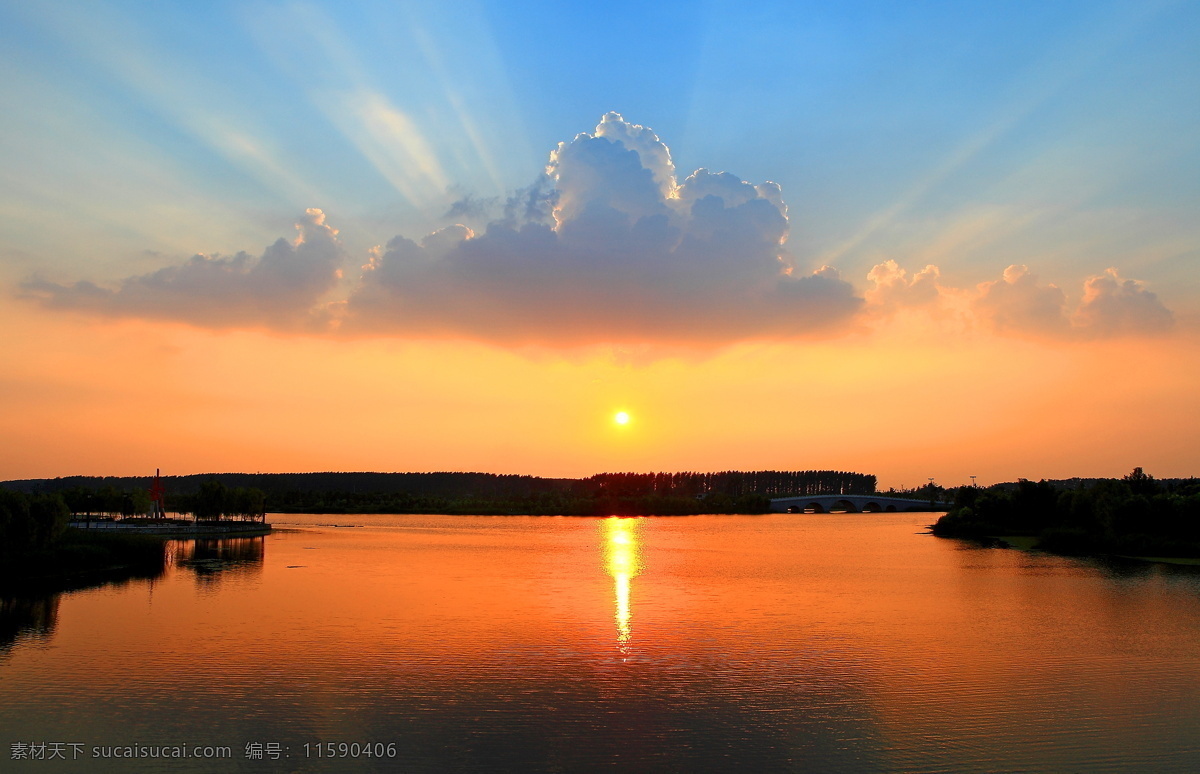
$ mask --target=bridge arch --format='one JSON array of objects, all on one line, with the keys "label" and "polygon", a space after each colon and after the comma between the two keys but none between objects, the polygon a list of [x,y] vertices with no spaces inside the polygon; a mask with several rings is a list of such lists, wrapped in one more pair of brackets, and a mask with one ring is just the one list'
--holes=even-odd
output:
[{"label": "bridge arch", "polygon": [[788,506],[787,513],[826,513],[826,508],[818,502],[809,502],[805,504],[798,503]]},{"label": "bridge arch", "polygon": [[940,502],[930,503],[926,501],[891,497],[886,494],[875,493],[861,495],[832,493],[772,499],[772,510],[776,512],[803,513],[827,513],[835,511],[850,512],[893,513],[901,511],[928,510],[944,510],[949,504]]}]

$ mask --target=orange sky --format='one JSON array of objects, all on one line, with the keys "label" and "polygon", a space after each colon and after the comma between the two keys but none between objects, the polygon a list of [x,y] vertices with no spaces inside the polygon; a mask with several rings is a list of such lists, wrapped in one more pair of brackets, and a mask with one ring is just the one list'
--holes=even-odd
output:
[{"label": "orange sky", "polygon": [[[17,440],[0,448],[0,479],[90,475],[186,474],[215,471],[460,470],[576,477],[612,470],[843,469],[877,474],[882,487],[920,485],[931,475],[941,484],[988,483],[1022,477],[1117,476],[1139,465],[1158,477],[1195,475],[1200,461],[1200,414],[1193,403],[1200,380],[1200,350],[1193,336],[1066,342],[969,333],[948,341],[929,318],[915,317],[817,342],[745,342],[714,351],[517,350],[460,341],[349,340],[241,331],[210,332],[174,324],[97,321],[10,304],[0,308],[0,322],[9,333],[0,343],[0,357],[8,366],[0,380],[0,437]],[[622,428],[611,419],[617,410],[628,410],[633,421]]]},{"label": "orange sky", "polygon": [[[1195,109],[1195,4],[1077,3],[1034,14],[853,4],[749,14],[740,4],[654,11],[633,21],[564,5],[553,14],[485,1],[475,14],[440,3],[370,4],[313,2],[296,5],[84,3],[0,5],[5,85],[0,94],[0,478],[232,471],[480,471],[578,477],[604,471],[836,468],[876,474],[882,487],[1046,477],[1119,476],[1139,465],[1159,478],[1200,474],[1200,216],[1200,114]],[[214,39],[237,56],[214,56]]]},{"label": "orange sky", "polygon": [[[185,207],[176,214],[204,225],[175,232],[174,220],[134,207],[146,231],[116,236],[65,216],[60,227],[0,234],[0,327],[0,480],[62,476],[326,471],[475,471],[575,478],[602,472],[835,469],[875,474],[882,488],[1013,480],[1123,475],[1138,465],[1159,478],[1200,473],[1200,336],[1189,258],[1195,226],[1178,211],[1139,199],[1117,214],[1102,200],[1080,200],[1071,233],[1041,236],[1030,224],[1066,223],[1058,194],[1026,197],[1028,186],[990,188],[982,200],[933,213],[915,207],[983,147],[973,141],[928,177],[908,178],[895,200],[834,229],[822,222],[811,190],[799,189],[800,207],[778,182],[677,165],[670,147],[650,128],[608,111],[592,129],[559,143],[503,196],[479,197],[433,175],[440,146],[408,137],[416,177],[441,191],[405,234],[402,217],[365,220],[362,209],[322,210],[332,194],[296,189],[310,203],[279,229],[282,204],[262,202],[210,218]],[[1059,180],[1054,164],[1036,163],[1028,172],[1044,182]],[[1102,221],[1123,235],[1103,251]],[[403,115],[378,103],[398,132]]]}]

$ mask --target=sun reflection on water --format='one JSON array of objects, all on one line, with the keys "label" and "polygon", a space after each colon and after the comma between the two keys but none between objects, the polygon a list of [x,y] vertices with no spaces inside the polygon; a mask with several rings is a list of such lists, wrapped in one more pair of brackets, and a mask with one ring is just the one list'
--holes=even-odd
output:
[{"label": "sun reflection on water", "polygon": [[641,520],[613,517],[603,521],[600,526],[604,537],[603,548],[607,572],[614,578],[615,592],[615,617],[618,647],[623,654],[627,654],[632,632],[630,599],[631,591],[631,580],[639,574],[642,568],[638,536]]}]

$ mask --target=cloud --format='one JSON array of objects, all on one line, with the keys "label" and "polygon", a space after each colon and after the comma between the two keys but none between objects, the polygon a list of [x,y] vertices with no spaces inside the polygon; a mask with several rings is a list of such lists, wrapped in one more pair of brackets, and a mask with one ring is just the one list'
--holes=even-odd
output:
[{"label": "cloud", "polygon": [[442,219],[465,223],[480,223],[484,225],[494,221],[511,227],[516,227],[527,222],[552,222],[552,212],[558,200],[558,192],[550,175],[544,173],[528,186],[516,190],[507,197],[478,197],[468,191],[450,205]]},{"label": "cloud", "polygon": [[1073,326],[1100,336],[1128,334],[1158,334],[1169,330],[1174,324],[1173,314],[1161,304],[1154,293],[1146,290],[1142,281],[1121,279],[1116,268],[1108,268],[1104,274],[1092,277],[1085,282],[1083,299],[1072,317]]},{"label": "cloud", "polygon": [[[452,202],[443,218],[453,220],[466,220],[490,217],[500,204],[500,197],[480,197],[470,192],[466,192],[462,197]],[[453,186],[449,190],[454,191]]]},{"label": "cloud", "polygon": [[649,130],[609,112],[592,134],[581,134],[552,153],[544,180],[507,201],[504,217],[488,223],[480,234],[456,225],[418,241],[396,236],[365,268],[361,285],[347,301],[343,330],[468,337],[494,341],[562,344],[661,341],[725,342],[747,337],[800,335],[842,326],[863,304],[850,285],[828,266],[806,273],[791,267],[784,247],[788,234],[787,211],[777,184],[751,185],[732,175],[700,169],[679,183],[667,146]]},{"label": "cloud", "polygon": [[37,277],[21,284],[22,294],[52,309],[81,311],[108,316],[170,319],[213,328],[260,326],[289,329],[315,324],[317,301],[338,282],[343,254],[336,230],[325,224],[325,215],[320,209],[309,209],[296,225],[298,236],[291,242],[281,238],[255,259],[243,251],[231,257],[196,255],[183,263],[123,280],[113,289],[85,281],[63,286]]},{"label": "cloud", "polygon": [[923,306],[934,303],[938,300],[940,271],[938,267],[931,264],[910,277],[907,272],[894,261],[890,259],[873,267],[866,277],[873,285],[864,294],[869,305],[890,310],[900,307]]},{"label": "cloud", "polygon": [[374,250],[342,300],[332,300],[346,254],[320,209],[309,209],[297,224],[298,237],[269,245],[260,255],[195,256],[185,262],[104,286],[83,280],[67,286],[36,277],[21,284],[21,294],[49,308],[112,316],[169,319],[209,328],[258,327],[363,336],[456,337],[503,344],[643,346],[661,344],[718,345],[744,340],[838,334],[866,319],[884,323],[895,314],[926,316],[938,322],[929,329],[944,334],[946,324],[1007,334],[1070,339],[1159,334],[1172,327],[1173,316],[1140,281],[1121,278],[1114,268],[1087,279],[1074,309],[1062,288],[1044,284],[1024,265],[1008,266],[1000,279],[965,288],[948,287],[935,264],[911,274],[893,259],[877,264],[868,274],[863,296],[831,266],[799,267],[786,248],[789,235],[788,209],[779,186],[771,181],[753,185],[732,174],[700,168],[680,181],[668,147],[650,130],[608,112],[593,131],[559,144],[535,182],[503,199],[462,196],[445,215],[464,220],[416,240],[399,235]]},{"label": "cloud", "polygon": [[983,318],[989,321],[997,331],[1006,332],[1065,334],[1069,329],[1069,323],[1065,313],[1066,303],[1065,293],[1053,284],[1042,286],[1038,285],[1036,276],[1024,265],[1010,265],[1003,273],[1001,280],[981,283],[978,287],[979,294],[975,301],[975,310]]},{"label": "cloud", "polygon": [[1157,335],[1167,332],[1174,324],[1173,314],[1140,281],[1122,279],[1115,268],[1109,268],[1102,274],[1088,278],[1084,283],[1082,297],[1072,313],[1069,309],[1066,294],[1053,284],[1041,286],[1025,265],[1012,265],[1005,270],[1002,280],[981,283],[975,308],[999,330],[1084,338]]},{"label": "cloud", "polygon": [[973,289],[960,289],[940,284],[940,270],[932,264],[911,277],[892,259],[875,266],[867,275],[874,285],[865,294],[869,311],[878,316],[887,316],[905,308],[921,308],[941,317],[952,312],[977,326],[983,326],[1002,334],[1076,339],[1158,335],[1169,331],[1174,323],[1174,316],[1142,282],[1121,278],[1115,267],[1085,280],[1080,301],[1072,311],[1066,292],[1053,284],[1042,285],[1027,265],[1009,265],[1000,279],[981,283]]}]

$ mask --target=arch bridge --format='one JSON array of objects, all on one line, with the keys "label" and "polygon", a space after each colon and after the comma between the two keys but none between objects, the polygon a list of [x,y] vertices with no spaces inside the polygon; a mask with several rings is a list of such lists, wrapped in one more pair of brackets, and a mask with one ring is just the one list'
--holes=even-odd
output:
[{"label": "arch bridge", "polygon": [[771,511],[795,513],[865,512],[938,511],[948,509],[949,503],[937,501],[892,497],[875,494],[860,495],[834,494],[818,494],[803,496],[771,499]]}]

